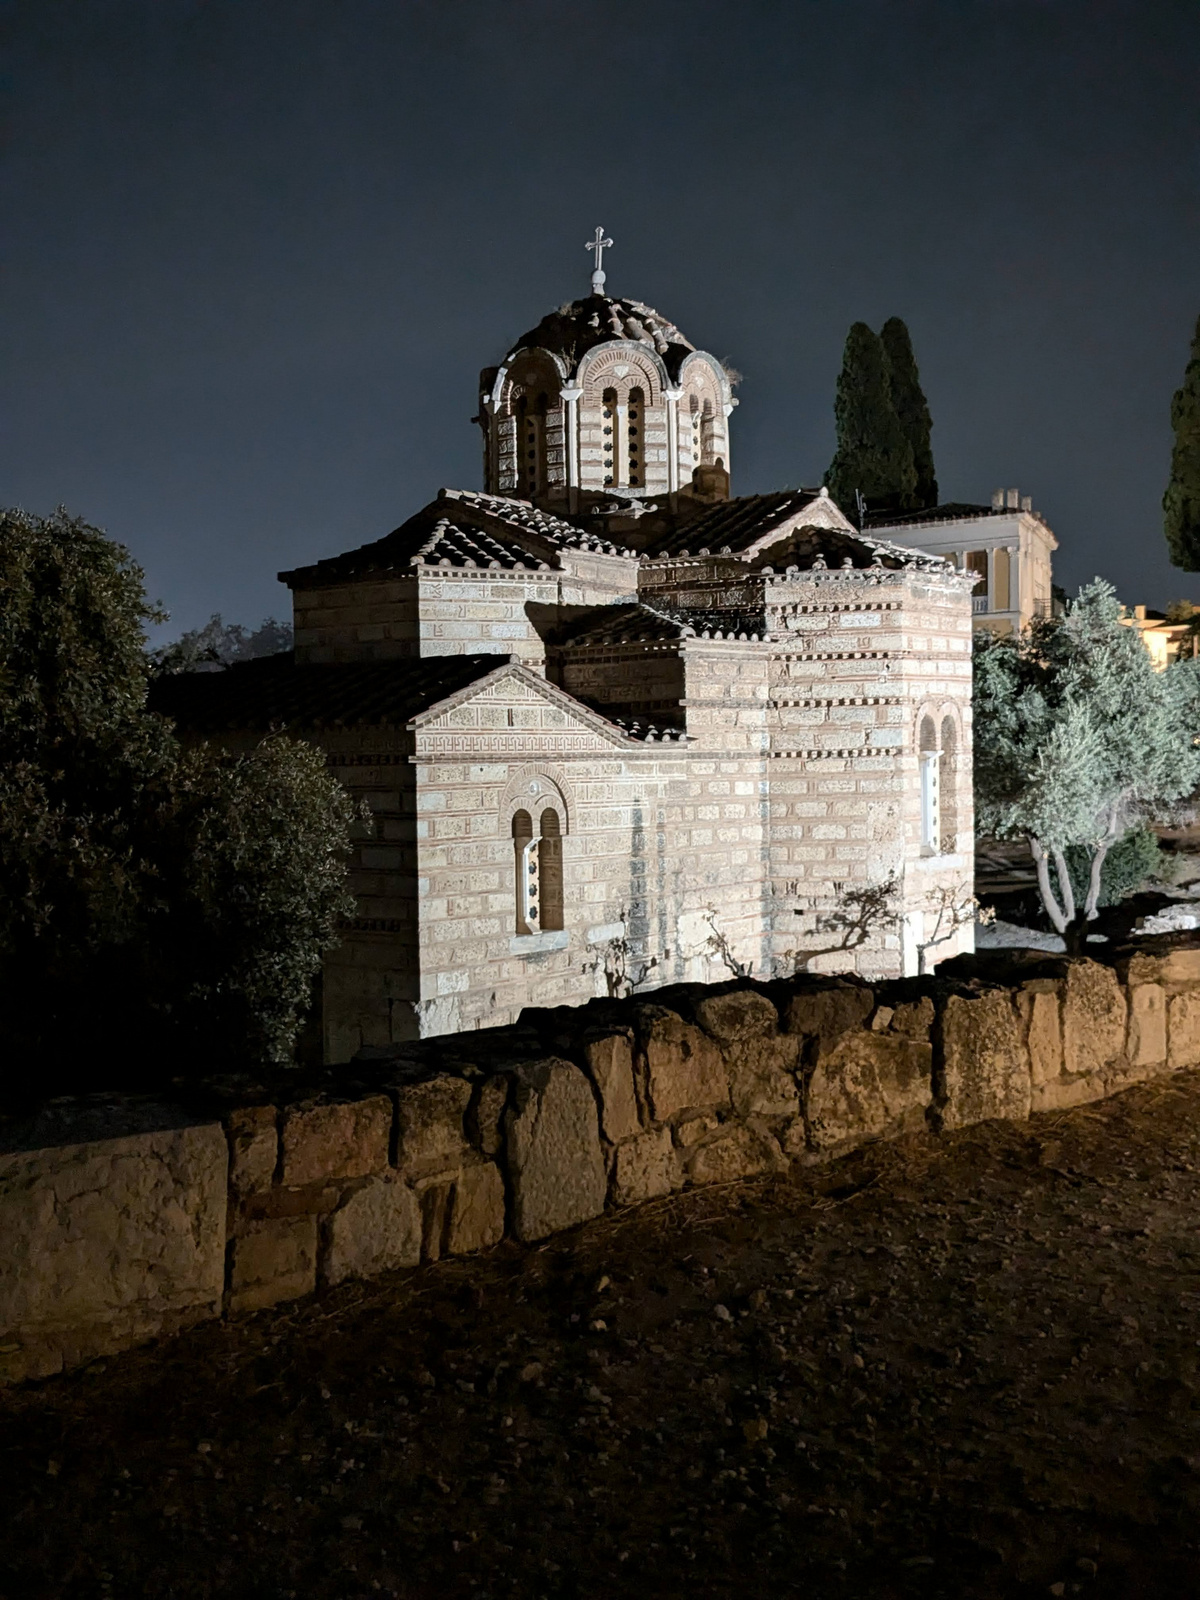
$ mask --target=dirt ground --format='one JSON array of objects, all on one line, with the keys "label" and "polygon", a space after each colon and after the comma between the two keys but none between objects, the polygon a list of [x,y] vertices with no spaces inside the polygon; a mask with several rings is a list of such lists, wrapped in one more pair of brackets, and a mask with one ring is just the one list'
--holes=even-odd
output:
[{"label": "dirt ground", "polygon": [[349,1288],[234,1324],[220,1324],[0,1397],[0,1595],[6,1600],[67,1596],[356,1600],[362,1597],[804,1596],[808,1597],[1183,1596],[1200,1595],[1200,1072],[1088,1108],[882,1147],[800,1177],[691,1193],[587,1226],[531,1252],[510,1247]]}]

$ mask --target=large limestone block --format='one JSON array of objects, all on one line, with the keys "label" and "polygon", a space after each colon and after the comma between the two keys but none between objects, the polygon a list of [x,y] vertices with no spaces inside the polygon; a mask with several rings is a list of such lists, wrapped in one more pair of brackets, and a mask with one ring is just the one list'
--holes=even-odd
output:
[{"label": "large limestone block", "polygon": [[818,1036],[822,1044],[863,1026],[874,1007],[874,994],[869,988],[848,984],[836,984],[827,989],[803,991],[790,999],[786,1012],[787,1032]]},{"label": "large limestone block", "polygon": [[617,1148],[615,1154],[612,1193],[613,1204],[631,1205],[668,1194],[680,1181],[677,1160],[669,1128],[661,1128],[636,1136]]},{"label": "large limestone block", "polygon": [[604,1206],[607,1185],[600,1144],[597,1108],[592,1089],[583,1073],[571,1063],[553,1058],[523,1065],[515,1073],[514,1102],[506,1114],[506,1148],[512,1199],[514,1232],[520,1240],[536,1240],[600,1214]]},{"label": "large limestone block", "polygon": [[1129,990],[1129,1007],[1127,1053],[1130,1064],[1135,1068],[1152,1068],[1163,1065],[1167,1058],[1167,1012],[1165,991],[1158,984],[1138,984]]},{"label": "large limestone block", "polygon": [[1171,1070],[1200,1064],[1200,993],[1185,992],[1172,996],[1169,1003],[1168,1022],[1169,1051],[1168,1065]]},{"label": "large limestone block", "polygon": [[1127,1007],[1116,973],[1110,968],[1091,961],[1079,960],[1068,964],[1063,993],[1064,1072],[1073,1077],[1101,1076],[1123,1055],[1126,1037]]},{"label": "large limestone block", "polygon": [[503,1178],[499,1168],[492,1162],[481,1162],[464,1167],[455,1182],[450,1207],[447,1237],[447,1251],[451,1254],[461,1254],[491,1247],[503,1238],[505,1226],[505,1195]]},{"label": "large limestone block", "polygon": [[1054,980],[1037,980],[1026,985],[1017,997],[1018,1008],[1025,1024],[1034,1098],[1033,1109],[1039,1109],[1036,1098],[1041,1087],[1058,1079],[1064,1068],[1059,986]]},{"label": "large limestone block", "polygon": [[772,1036],[778,1031],[778,1017],[775,1007],[767,997],[753,990],[734,991],[704,998],[696,1007],[697,1020],[706,1031],[722,1043],[727,1043]]},{"label": "large limestone block", "polygon": [[300,1186],[325,1180],[348,1180],[382,1172],[388,1165],[393,1109],[389,1097],[378,1095],[360,1101],[295,1107],[285,1113],[281,1132],[283,1184]]},{"label": "large limestone block", "polygon": [[369,1177],[362,1186],[350,1192],[327,1220],[321,1266],[322,1278],[331,1285],[349,1278],[367,1278],[397,1268],[416,1265],[421,1257],[421,1217],[417,1197],[403,1181],[391,1175]]},{"label": "large limestone block", "polygon": [[1018,1016],[1008,992],[992,991],[973,998],[953,994],[946,999],[942,1015],[943,1062],[939,1110],[945,1127],[961,1127],[992,1118],[1023,1120],[1030,1114],[1031,1092],[1029,1057]]},{"label": "large limestone block", "polygon": [[921,1128],[932,1099],[932,1046],[925,1040],[862,1031],[848,1034],[820,1051],[804,1094],[811,1146],[826,1153]]},{"label": "large limestone block", "polygon": [[482,1153],[489,1157],[497,1157],[503,1148],[504,1138],[502,1119],[510,1089],[510,1080],[506,1075],[498,1074],[484,1081],[477,1092],[468,1117],[471,1139]]},{"label": "large limestone block", "polygon": [[640,1127],[633,1072],[633,1038],[629,1031],[624,1030],[585,1042],[584,1053],[589,1073],[600,1095],[603,1136],[614,1144],[637,1133]]},{"label": "large limestone block", "polygon": [[800,1035],[781,1035],[773,1037],[753,1037],[725,1046],[725,1055],[732,1107],[739,1117],[761,1116],[774,1117],[796,1115],[800,1109],[800,1097],[795,1076],[803,1043]]},{"label": "large limestone block", "polygon": [[0,1344],[18,1346],[0,1356],[0,1380],[41,1376],[219,1314],[224,1283],[228,1147],[223,1127],[213,1124],[157,1128],[120,1137],[15,1150],[0,1154]]},{"label": "large limestone block", "polygon": [[225,1118],[230,1152],[229,1185],[238,1198],[267,1191],[272,1187],[278,1159],[278,1142],[275,1107],[271,1106],[238,1107]]},{"label": "large limestone block", "polygon": [[637,1021],[641,1045],[646,1059],[648,1091],[652,1113],[656,1120],[666,1120],[686,1109],[701,1109],[728,1104],[728,1082],[720,1049],[704,1032],[662,1006],[638,1006]]},{"label": "large limestone block", "polygon": [[464,1118],[471,1097],[471,1085],[466,1080],[451,1076],[439,1076],[426,1082],[402,1086],[397,1092],[398,1144],[398,1164],[408,1175],[458,1167],[466,1153]]},{"label": "large limestone block", "polygon": [[694,1185],[728,1182],[785,1171],[788,1164],[779,1147],[770,1137],[752,1128],[734,1125],[712,1141],[696,1148],[688,1163],[687,1176]]},{"label": "large limestone block", "polygon": [[230,1242],[230,1278],[228,1309],[233,1314],[248,1313],[309,1294],[315,1287],[317,1259],[317,1217],[309,1215],[255,1222]]}]

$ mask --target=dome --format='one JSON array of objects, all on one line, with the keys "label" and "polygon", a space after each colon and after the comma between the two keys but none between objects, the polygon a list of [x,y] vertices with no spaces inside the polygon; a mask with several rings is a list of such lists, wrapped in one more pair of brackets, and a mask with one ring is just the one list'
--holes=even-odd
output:
[{"label": "dome", "polygon": [[659,356],[672,380],[677,379],[683,361],[697,349],[676,327],[651,307],[635,300],[592,295],[557,308],[516,342],[505,357],[506,364],[522,349],[543,349],[563,358],[568,370],[573,371],[581,357],[594,346],[613,340],[629,340],[645,344]]}]

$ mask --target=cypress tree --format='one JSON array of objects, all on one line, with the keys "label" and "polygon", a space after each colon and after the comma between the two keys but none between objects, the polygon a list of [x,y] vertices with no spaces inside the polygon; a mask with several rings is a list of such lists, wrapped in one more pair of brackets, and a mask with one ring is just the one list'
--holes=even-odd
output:
[{"label": "cypress tree", "polygon": [[916,484],[909,504],[900,508],[918,510],[938,504],[938,488],[931,445],[932,418],[920,382],[919,373],[908,329],[904,321],[893,316],[881,327],[880,338],[888,363],[892,403],[904,433],[912,447]]},{"label": "cypress tree", "polygon": [[887,356],[879,337],[863,322],[855,322],[848,332],[835,398],[836,452],[825,478],[831,495],[847,514],[854,516],[857,494],[861,494],[869,511],[892,509],[909,502],[917,485],[912,449],[891,401]]},{"label": "cypress tree", "polygon": [[1172,399],[1171,416],[1174,435],[1170,477],[1163,501],[1165,535],[1171,562],[1184,571],[1200,572],[1200,322],[1198,318],[1183,382]]}]

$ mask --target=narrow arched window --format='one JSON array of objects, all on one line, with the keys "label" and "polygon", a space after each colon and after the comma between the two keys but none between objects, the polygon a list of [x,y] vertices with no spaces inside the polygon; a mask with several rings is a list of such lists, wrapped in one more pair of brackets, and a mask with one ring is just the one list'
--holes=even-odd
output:
[{"label": "narrow arched window", "polygon": [[937,729],[932,717],[926,716],[921,720],[919,738],[920,811],[920,846],[923,854],[938,854],[940,846],[940,798],[939,794],[940,756],[937,740]]},{"label": "narrow arched window", "polygon": [[714,413],[712,401],[705,398],[701,415],[700,443],[701,461],[702,465],[713,465],[715,452],[714,445]]},{"label": "narrow arched window", "polygon": [[548,931],[562,930],[564,926],[563,865],[561,826],[556,810],[546,808],[540,819],[541,928]]},{"label": "narrow arched window", "polygon": [[699,397],[693,392],[690,397],[691,450],[693,467],[698,466],[701,462],[702,445],[701,428],[701,415]]},{"label": "narrow arched window", "polygon": [[644,437],[645,395],[641,387],[634,387],[629,391],[626,421],[626,432],[627,482],[630,487],[638,487],[644,484]]},{"label": "narrow arched window", "polygon": [[516,422],[517,478],[518,492],[526,498],[533,498],[545,485],[545,428],[547,397],[543,392],[534,397],[520,396],[515,407]]},{"label": "narrow arched window", "polygon": [[617,480],[617,467],[619,443],[618,434],[619,425],[617,392],[612,387],[603,391],[602,405],[603,480],[605,485],[614,485]]},{"label": "narrow arched window", "polygon": [[943,719],[941,727],[941,747],[939,761],[939,774],[940,844],[942,853],[953,854],[957,849],[958,819],[957,810],[958,750],[957,730],[953,718],[948,716]]},{"label": "narrow arched window", "polygon": [[538,930],[539,925],[539,912],[537,844],[533,837],[532,820],[528,811],[521,809],[514,814],[512,825],[515,867],[516,910],[515,921],[517,934],[529,934]]}]

